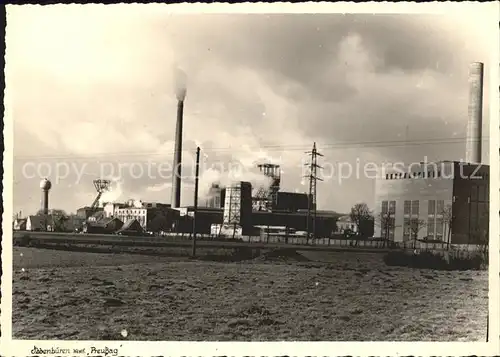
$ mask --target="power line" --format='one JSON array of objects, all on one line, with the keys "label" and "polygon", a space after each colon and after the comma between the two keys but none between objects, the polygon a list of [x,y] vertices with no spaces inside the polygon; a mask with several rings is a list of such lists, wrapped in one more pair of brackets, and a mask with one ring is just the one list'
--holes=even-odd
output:
[{"label": "power line", "polygon": [[[457,144],[463,143],[466,137],[455,137],[453,138],[441,138],[422,140],[418,140],[370,141],[348,142],[342,142],[322,145],[322,150],[328,150],[365,148],[382,148],[412,146],[425,146],[423,145],[433,146]],[[87,155],[17,155],[13,156],[15,160],[38,159],[90,159],[131,156],[141,157],[146,156],[170,156],[174,154],[174,150],[162,152],[126,152],[98,153]],[[268,152],[289,151],[302,151],[307,148],[303,145],[292,145],[283,144],[279,145],[264,145],[246,149],[241,148],[241,146],[235,147],[231,147],[207,148],[206,151],[213,153],[231,153],[248,152],[254,150],[264,150]],[[482,141],[489,141],[489,137],[484,137]]]}]

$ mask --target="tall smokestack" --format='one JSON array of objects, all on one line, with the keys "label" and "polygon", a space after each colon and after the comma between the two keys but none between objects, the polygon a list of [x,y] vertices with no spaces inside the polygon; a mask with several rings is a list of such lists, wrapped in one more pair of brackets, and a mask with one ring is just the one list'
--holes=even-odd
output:
[{"label": "tall smokestack", "polygon": [[483,86],[484,64],[479,62],[470,63],[469,70],[469,95],[468,118],[468,122],[466,142],[466,156],[465,161],[468,163],[481,163],[482,139],[482,117],[483,95]]},{"label": "tall smokestack", "polygon": [[180,207],[181,190],[182,162],[182,145],[183,123],[183,116],[184,98],[179,96],[178,95],[176,129],[175,136],[173,170],[172,194],[171,199],[171,207],[176,208]]}]

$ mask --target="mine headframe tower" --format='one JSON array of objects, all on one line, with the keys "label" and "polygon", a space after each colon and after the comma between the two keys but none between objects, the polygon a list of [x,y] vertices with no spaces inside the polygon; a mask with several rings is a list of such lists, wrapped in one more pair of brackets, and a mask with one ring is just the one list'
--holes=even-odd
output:
[{"label": "mine headframe tower", "polygon": [[101,198],[103,193],[109,190],[109,189],[111,182],[110,180],[101,179],[97,179],[93,181],[94,186],[97,192],[97,195],[92,204],[91,207],[92,211],[97,209],[99,205],[99,201]]},{"label": "mine headframe tower", "polygon": [[254,194],[253,203],[254,210],[260,210],[271,211],[276,206],[278,193],[280,189],[281,177],[280,165],[266,163],[264,164],[259,164],[258,167],[260,169],[261,173],[270,178],[271,184],[267,187],[262,186],[258,188],[256,193]]}]

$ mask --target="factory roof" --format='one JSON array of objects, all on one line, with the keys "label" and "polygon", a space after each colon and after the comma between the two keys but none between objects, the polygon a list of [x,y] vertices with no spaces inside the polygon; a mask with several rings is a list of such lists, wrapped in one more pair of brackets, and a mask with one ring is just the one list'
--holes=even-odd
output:
[{"label": "factory roof", "polygon": [[464,173],[467,172],[480,172],[483,174],[489,170],[489,165],[482,164],[466,163],[462,161],[450,161],[445,160],[441,161],[427,162],[412,163],[405,166],[396,163],[395,166],[385,165],[378,168],[376,178],[379,180],[384,180],[398,178],[412,179],[431,178],[440,178],[442,173],[446,173],[446,178],[450,179],[457,170],[465,169]]},{"label": "factory roof", "polygon": [[[316,210],[316,215],[319,216],[331,216],[338,217],[342,215],[334,211],[328,210]],[[297,213],[302,214],[307,214],[307,209],[299,209],[297,212]],[[312,212],[311,214],[313,214]]]},{"label": "factory roof", "polygon": [[[197,206],[197,211],[212,212],[222,212],[223,210],[222,208],[212,207],[203,207],[199,206],[198,208]],[[194,206],[186,206],[184,207],[180,207],[179,209],[171,208],[174,210],[179,210],[183,209],[185,210],[192,211],[194,210]]]},{"label": "factory roof", "polygon": [[108,226],[111,222],[118,221],[122,223],[123,223],[121,220],[115,217],[104,217],[96,221],[91,221],[87,222],[87,225],[95,227],[104,227]]},{"label": "factory roof", "polygon": [[135,219],[130,219],[126,221],[120,229],[119,231],[142,231],[142,227],[139,222]]},{"label": "factory roof", "polygon": [[[302,214],[307,213],[307,209],[300,209],[295,212],[287,212],[285,211],[281,212],[275,211],[277,212],[261,211],[253,211],[255,214],[255,212],[260,213],[269,213],[290,214],[297,213]],[[317,214],[328,215],[333,215],[338,216],[343,215],[331,210],[317,210],[316,212]],[[218,212],[218,211],[222,212],[223,208],[204,207],[200,206],[196,209],[199,211],[209,211]],[[184,206],[186,207],[181,207],[181,209],[194,210],[194,206]]]}]

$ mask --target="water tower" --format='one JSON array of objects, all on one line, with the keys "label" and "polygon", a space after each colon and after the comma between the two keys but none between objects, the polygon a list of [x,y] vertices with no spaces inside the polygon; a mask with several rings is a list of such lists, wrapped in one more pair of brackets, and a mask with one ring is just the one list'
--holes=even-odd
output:
[{"label": "water tower", "polygon": [[49,212],[49,192],[51,188],[52,184],[47,178],[43,178],[40,183],[40,187],[42,191],[41,202],[41,209],[43,214],[47,215]]}]

